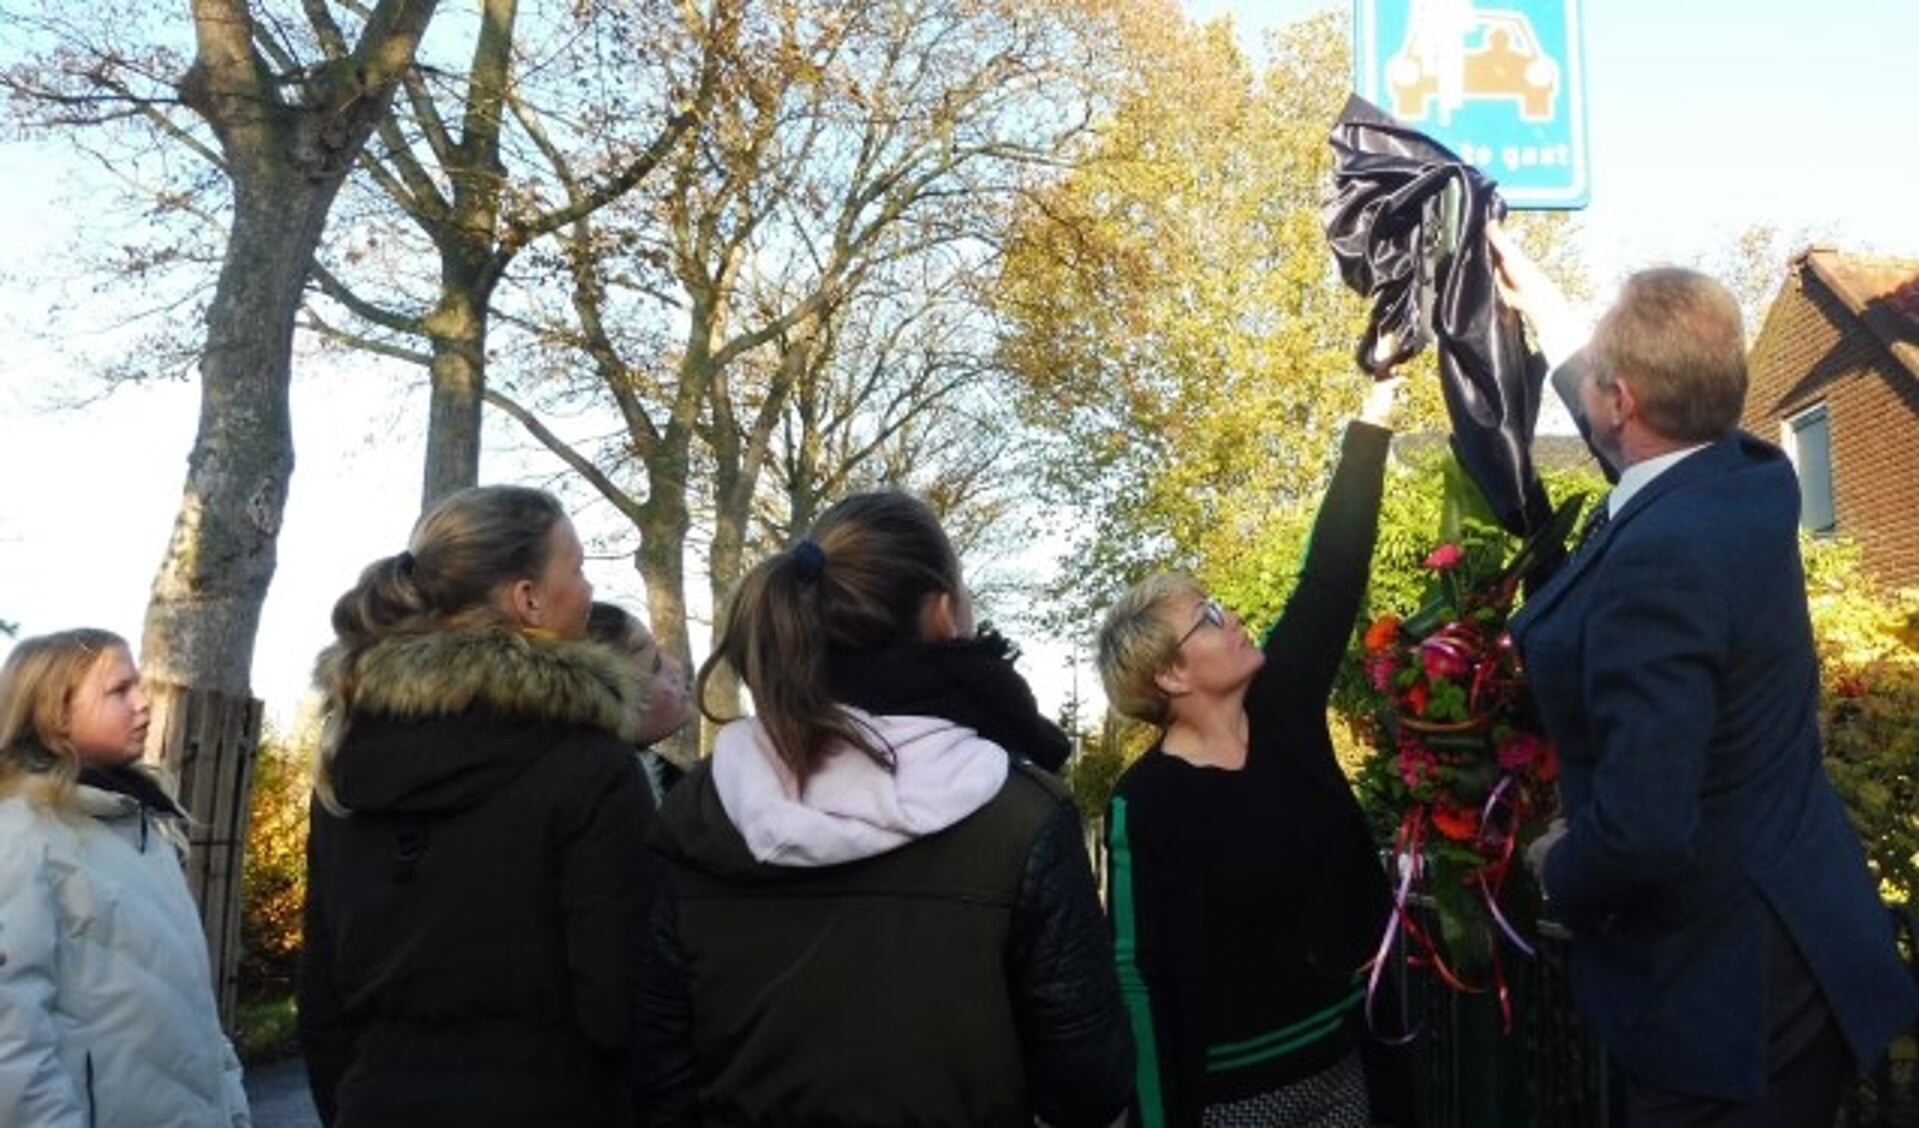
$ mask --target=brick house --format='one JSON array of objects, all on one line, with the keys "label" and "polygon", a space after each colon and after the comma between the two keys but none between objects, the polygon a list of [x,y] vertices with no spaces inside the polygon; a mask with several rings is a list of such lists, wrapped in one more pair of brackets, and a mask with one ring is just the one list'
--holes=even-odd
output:
[{"label": "brick house", "polygon": [[1899,586],[1919,586],[1919,261],[1852,255],[1815,247],[1796,257],[1751,349],[1751,382],[1742,426],[1779,443],[1792,455],[1800,474],[1803,524],[1815,531],[1846,535],[1861,544],[1867,566],[1884,581]]}]

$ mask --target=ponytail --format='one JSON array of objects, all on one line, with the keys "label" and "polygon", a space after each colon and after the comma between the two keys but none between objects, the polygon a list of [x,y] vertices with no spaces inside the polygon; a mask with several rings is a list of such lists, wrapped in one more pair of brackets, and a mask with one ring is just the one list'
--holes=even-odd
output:
[{"label": "ponytail", "polygon": [[709,680],[724,662],[752,692],[755,711],[781,758],[799,780],[807,779],[836,745],[852,745],[883,765],[891,766],[891,751],[879,746],[829,694],[827,662],[827,625],[819,579],[807,579],[793,549],[761,562],[744,577],[727,606],[724,628],[713,652],[700,667],[696,690],[702,714],[717,724],[731,719],[714,715],[705,693]]},{"label": "ponytail", "polygon": [[416,582],[412,552],[408,551],[374,561],[363,570],[355,586],[337,600],[332,615],[332,625],[338,639],[349,648],[357,649],[381,638],[419,625],[430,616],[432,609]]},{"label": "ponytail", "polygon": [[852,495],[823,513],[806,539],[750,569],[729,599],[714,649],[699,671],[695,690],[703,716],[719,724],[735,718],[715,716],[707,700],[706,685],[722,663],[731,668],[752,694],[756,715],[785,764],[803,784],[837,748],[852,746],[890,770],[893,751],[830,694],[830,666],[834,651],[875,651],[920,637],[920,615],[928,597],[962,590],[957,559],[936,517],[924,503],[903,492],[887,491]]}]

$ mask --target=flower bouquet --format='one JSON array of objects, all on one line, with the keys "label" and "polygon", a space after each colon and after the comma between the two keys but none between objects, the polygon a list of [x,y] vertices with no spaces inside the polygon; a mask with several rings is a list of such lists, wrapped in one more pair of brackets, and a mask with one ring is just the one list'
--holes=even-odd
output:
[{"label": "flower bouquet", "polygon": [[1522,864],[1526,847],[1556,812],[1557,756],[1539,721],[1506,626],[1522,585],[1542,563],[1558,559],[1583,498],[1563,504],[1543,530],[1510,556],[1512,538],[1490,523],[1454,519],[1458,533],[1434,547],[1422,564],[1428,576],[1426,600],[1408,617],[1382,613],[1365,630],[1362,663],[1371,698],[1375,752],[1366,769],[1371,790],[1399,820],[1394,834],[1395,906],[1371,973],[1375,983],[1401,932],[1408,958],[1457,991],[1495,991],[1509,1030],[1510,1002],[1500,956],[1503,945],[1532,956],[1528,937],[1536,928],[1537,896]]}]

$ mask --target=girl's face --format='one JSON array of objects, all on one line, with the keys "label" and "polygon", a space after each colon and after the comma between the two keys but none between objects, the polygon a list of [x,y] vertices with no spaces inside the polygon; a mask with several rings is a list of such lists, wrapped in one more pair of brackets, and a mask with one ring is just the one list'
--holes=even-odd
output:
[{"label": "girl's face", "polygon": [[583,547],[570,520],[561,519],[551,529],[547,564],[540,575],[514,585],[510,608],[522,626],[538,628],[566,638],[584,638],[594,588],[583,576]]},{"label": "girl's face", "polygon": [[640,667],[650,675],[643,730],[638,734],[637,742],[643,744],[655,743],[683,727],[692,717],[691,694],[687,676],[680,663],[661,649],[647,628],[635,621],[629,625],[625,647]]},{"label": "girl's face", "polygon": [[128,651],[117,646],[102,653],[72,695],[65,712],[65,736],[74,747],[83,765],[101,768],[116,768],[134,763],[142,757],[150,716],[150,705]]}]

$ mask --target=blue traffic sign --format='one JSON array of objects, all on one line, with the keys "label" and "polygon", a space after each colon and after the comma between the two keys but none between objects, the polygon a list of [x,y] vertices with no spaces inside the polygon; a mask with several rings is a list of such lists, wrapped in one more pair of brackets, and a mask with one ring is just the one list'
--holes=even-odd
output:
[{"label": "blue traffic sign", "polygon": [[1578,0],[1505,0],[1486,4],[1465,0],[1355,0],[1355,91],[1383,110],[1443,144],[1496,180],[1507,203],[1521,208],[1570,209],[1584,207],[1590,198]]}]

